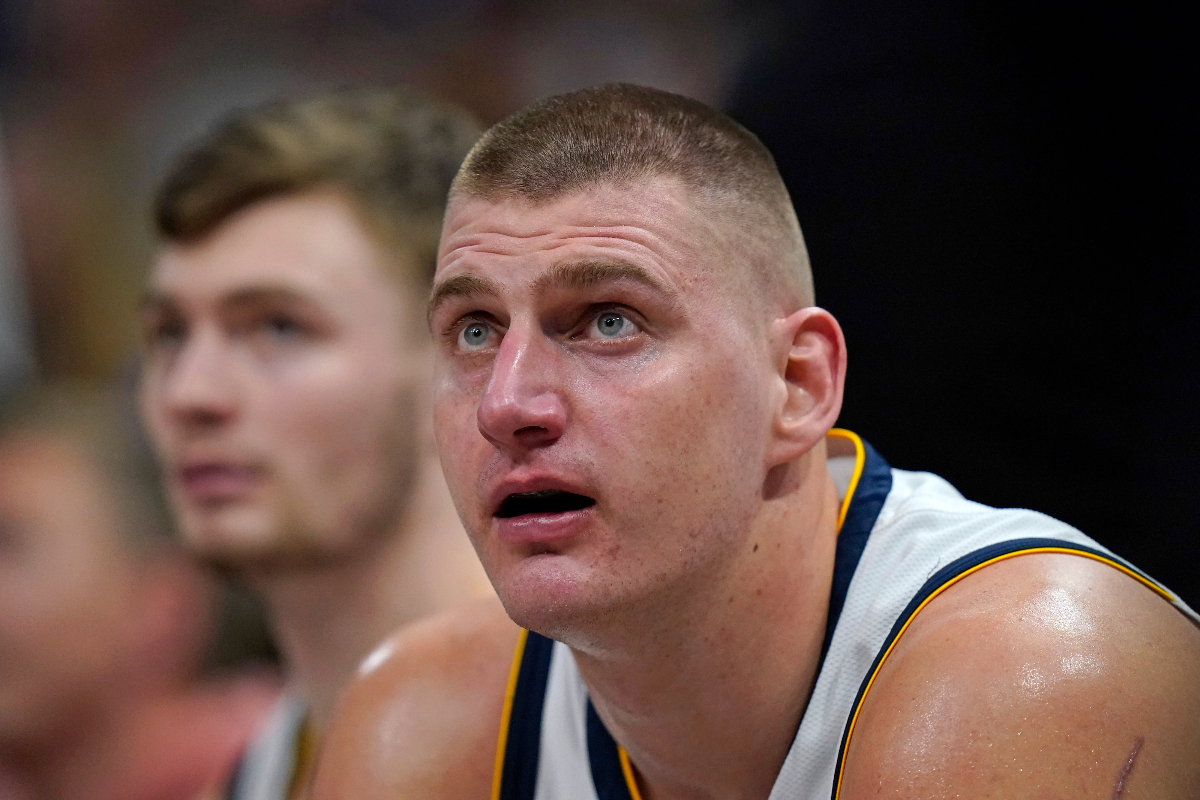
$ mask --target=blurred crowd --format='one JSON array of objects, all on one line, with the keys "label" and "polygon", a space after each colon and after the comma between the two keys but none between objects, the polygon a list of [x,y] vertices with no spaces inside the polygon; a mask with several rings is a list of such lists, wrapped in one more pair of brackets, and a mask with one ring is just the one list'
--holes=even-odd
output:
[{"label": "blurred crowd", "polygon": [[8,195],[19,210],[15,222],[40,366],[45,372],[104,377],[127,359],[133,339],[130,309],[138,300],[152,243],[146,213],[152,188],[182,147],[231,110],[275,97],[354,83],[404,82],[470,109],[490,123],[537,97],[606,80],[635,80],[716,102],[725,95],[760,12],[713,0],[685,0],[657,4],[478,0],[442,3],[318,0],[159,3],[148,0],[108,0],[85,4],[50,1],[5,3],[3,10],[3,104],[0,115],[7,155]]},{"label": "blurred crowd", "polygon": [[[6,3],[0,11],[0,394],[6,408],[0,434],[0,798],[187,798],[237,792],[240,797],[285,797],[312,756],[308,703],[326,707],[287,682],[288,673],[334,669],[292,651],[281,666],[262,601],[209,559],[202,564],[181,544],[162,497],[156,466],[134,407],[140,313],[159,234],[151,224],[152,197],[181,153],[230,114],[281,97],[299,97],[341,86],[407,84],[460,104],[488,123],[545,94],[615,78],[653,84],[717,102],[724,94],[764,10],[711,1],[638,4],[474,1],[437,4],[292,0],[245,3],[171,3],[117,0],[81,4],[52,1]],[[395,607],[375,621],[358,617],[309,623],[342,660],[362,658],[361,648],[405,618]],[[446,551],[415,538],[427,555],[409,557],[383,577],[439,603],[451,592],[421,565]],[[273,614],[276,630],[297,651],[313,646]],[[288,588],[291,606],[319,616],[326,595],[309,605]],[[380,589],[373,602],[402,602]]]},{"label": "blurred crowd", "polygon": [[1065,518],[1177,589],[1194,607],[1200,600],[1195,537],[1200,534],[1200,422],[1192,409],[1200,366],[1196,341],[1197,176],[1194,59],[1184,57],[1191,20],[1167,11],[1121,22],[931,2],[900,9],[882,3],[832,4],[670,0],[658,3],[532,0],[204,0],[18,0],[0,6],[0,395],[6,407],[0,429],[0,799],[218,796],[261,726],[280,710],[286,679],[261,603],[223,572],[197,562],[179,540],[133,400],[140,310],[159,240],[151,221],[152,198],[181,153],[233,110],[348,85],[403,83],[465,108],[487,125],[537,97],[606,81],[631,81],[679,92],[728,109],[776,153],[814,257],[818,300],[843,320],[852,358],[844,423],[869,438],[899,466],[930,467],[985,503],[1034,507]]}]

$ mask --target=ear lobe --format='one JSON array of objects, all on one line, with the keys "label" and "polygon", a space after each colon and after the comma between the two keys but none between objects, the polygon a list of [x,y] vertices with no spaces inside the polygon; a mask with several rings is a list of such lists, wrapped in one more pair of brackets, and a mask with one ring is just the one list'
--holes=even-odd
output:
[{"label": "ear lobe", "polygon": [[846,367],[846,350],[844,336],[835,318],[825,310],[809,306],[773,323],[773,335],[778,373],[784,390],[783,401],[776,410],[771,466],[793,460],[804,454],[823,439],[836,420],[841,408]]}]

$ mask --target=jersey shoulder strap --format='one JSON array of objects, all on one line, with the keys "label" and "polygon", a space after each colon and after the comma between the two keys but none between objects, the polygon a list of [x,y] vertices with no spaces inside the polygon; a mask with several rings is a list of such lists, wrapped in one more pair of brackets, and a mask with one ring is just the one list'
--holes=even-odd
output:
[{"label": "jersey shoulder strap", "polygon": [[838,752],[832,798],[838,800],[844,771],[844,763],[862,706],[877,676],[901,637],[919,613],[942,592],[973,573],[1004,560],[1024,555],[1043,553],[1064,553],[1088,558],[1101,562],[1130,576],[1172,604],[1195,622],[1200,623],[1200,618],[1174,594],[1140,570],[1110,553],[1079,543],[1055,538],[1025,538],[998,542],[978,549],[959,558],[940,569],[923,584],[896,620],[860,686],[844,731]]}]

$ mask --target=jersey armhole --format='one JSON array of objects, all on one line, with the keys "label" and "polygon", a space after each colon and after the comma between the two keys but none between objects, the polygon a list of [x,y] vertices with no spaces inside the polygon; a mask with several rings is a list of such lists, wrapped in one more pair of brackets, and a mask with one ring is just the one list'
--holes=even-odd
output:
[{"label": "jersey armhole", "polygon": [[988,566],[1017,556],[1041,553],[1064,553],[1089,558],[1108,565],[1132,577],[1172,604],[1179,603],[1174,595],[1145,574],[1105,553],[1065,541],[1050,539],[1025,539],[998,543],[965,555],[935,573],[916,594],[896,621],[859,689],[845,728],[835,767],[832,800],[839,800],[846,756],[863,703],[881,669],[900,638],[920,612],[941,593],[962,579]]}]

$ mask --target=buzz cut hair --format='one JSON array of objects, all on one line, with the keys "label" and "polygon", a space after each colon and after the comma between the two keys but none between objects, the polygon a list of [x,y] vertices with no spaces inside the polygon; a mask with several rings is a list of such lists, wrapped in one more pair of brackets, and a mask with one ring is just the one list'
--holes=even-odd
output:
[{"label": "buzz cut hair", "polygon": [[790,197],[771,154],[753,133],[726,115],[694,99],[656,89],[615,82],[540,100],[492,126],[472,148],[452,184],[450,198],[475,197],[492,202],[516,198],[538,205],[600,185],[623,185],[658,177],[677,178],[704,206],[726,217],[746,239],[744,249],[760,284],[770,291],[787,293],[787,305],[806,306],[814,302],[808,255]]},{"label": "buzz cut hair", "polygon": [[325,189],[337,191],[349,201],[371,235],[393,256],[388,266],[403,283],[425,292],[432,277],[447,192],[462,160],[480,133],[479,125],[469,113],[404,87],[353,87],[296,99],[285,99],[231,114],[177,160],[162,182],[154,203],[154,224],[159,237],[167,243],[192,244],[206,237],[239,211],[268,198]]}]

